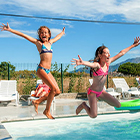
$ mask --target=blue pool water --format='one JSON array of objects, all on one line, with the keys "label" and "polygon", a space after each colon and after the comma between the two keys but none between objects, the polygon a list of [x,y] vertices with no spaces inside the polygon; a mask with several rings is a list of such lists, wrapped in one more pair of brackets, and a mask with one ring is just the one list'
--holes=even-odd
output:
[{"label": "blue pool water", "polygon": [[136,113],[128,113],[118,114],[98,115],[97,119],[92,119],[87,116],[81,117],[62,118],[58,118],[54,120],[47,120],[49,119],[43,120],[25,121],[17,122],[5,123],[3,124],[9,133],[13,138],[15,140],[39,140],[37,139],[44,140],[92,140],[90,139],[99,140],[132,140],[130,139],[139,140],[140,138],[140,113],[138,112]]}]

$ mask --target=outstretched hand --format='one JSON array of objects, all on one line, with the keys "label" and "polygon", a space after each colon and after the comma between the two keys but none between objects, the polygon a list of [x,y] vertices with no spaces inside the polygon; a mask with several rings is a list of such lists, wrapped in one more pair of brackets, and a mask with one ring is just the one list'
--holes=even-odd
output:
[{"label": "outstretched hand", "polygon": [[137,38],[134,38],[134,43],[132,44],[136,46],[135,47],[139,45],[140,44],[139,40],[140,42],[140,38],[139,37],[135,37]]},{"label": "outstretched hand", "polygon": [[62,32],[64,32],[65,35],[65,28],[64,26]]},{"label": "outstretched hand", "polygon": [[2,23],[2,25],[0,27],[1,31],[5,31],[3,30],[8,31],[9,31],[10,28],[8,23],[7,21],[7,25],[6,25]]},{"label": "outstretched hand", "polygon": [[79,59],[75,59],[73,58],[71,62],[73,63],[70,65],[75,65],[74,68],[79,65],[82,65],[83,63],[83,61],[79,55],[78,54]]}]

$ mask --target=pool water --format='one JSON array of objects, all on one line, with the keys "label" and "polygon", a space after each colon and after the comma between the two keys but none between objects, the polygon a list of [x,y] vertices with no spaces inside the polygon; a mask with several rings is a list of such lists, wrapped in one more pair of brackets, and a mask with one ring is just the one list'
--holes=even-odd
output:
[{"label": "pool water", "polygon": [[89,118],[88,116],[80,117],[60,118],[58,118],[54,120],[47,120],[49,119],[44,120],[24,121],[19,122],[3,123],[3,124],[9,133],[13,138],[15,140],[39,140],[37,139],[44,140],[74,140],[89,140],[93,139],[98,140],[129,140],[133,139],[138,140],[140,139],[140,113],[138,112],[136,113],[132,113],[114,114],[102,115],[98,115],[98,117],[94,119]]}]

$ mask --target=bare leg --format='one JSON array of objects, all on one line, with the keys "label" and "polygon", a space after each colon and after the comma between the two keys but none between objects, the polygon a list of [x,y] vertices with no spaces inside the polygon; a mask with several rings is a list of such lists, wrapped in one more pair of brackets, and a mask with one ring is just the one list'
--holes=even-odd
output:
[{"label": "bare leg", "polygon": [[84,102],[77,107],[76,112],[77,116],[81,111],[81,110],[85,109],[88,115],[92,118],[98,117],[97,116],[97,102],[96,95],[94,93],[90,93],[88,96],[89,102],[90,107]]},{"label": "bare leg", "polygon": [[53,92],[50,92],[49,96],[48,97],[46,108],[43,113],[45,115],[50,119],[54,119],[55,118],[51,115],[50,110],[51,104],[53,100],[54,96]]},{"label": "bare leg", "polygon": [[46,93],[46,95],[36,100],[33,100],[32,103],[34,105],[36,113],[38,114],[38,105],[42,102],[46,100],[47,100],[48,93],[47,95]]},{"label": "bare leg", "polygon": [[99,98],[100,99],[101,99],[108,103],[109,105],[114,106],[118,108],[122,106],[121,105],[119,101],[115,98],[105,91],[103,91]]},{"label": "bare leg", "polygon": [[37,100],[33,100],[32,103],[34,105],[35,111],[38,115],[38,106],[39,104],[35,101]]},{"label": "bare leg", "polygon": [[55,95],[58,94],[60,94],[60,91],[58,86],[54,78],[51,73],[47,74],[44,70],[40,69],[38,69],[37,74],[51,89],[51,90],[47,99],[46,109],[44,110],[43,114],[47,116],[49,119],[53,119],[55,118],[51,115],[50,110],[51,104]]},{"label": "bare leg", "polygon": [[83,102],[77,107],[76,112],[77,116],[84,108],[84,106],[87,106],[88,107],[86,103],[84,102]]}]

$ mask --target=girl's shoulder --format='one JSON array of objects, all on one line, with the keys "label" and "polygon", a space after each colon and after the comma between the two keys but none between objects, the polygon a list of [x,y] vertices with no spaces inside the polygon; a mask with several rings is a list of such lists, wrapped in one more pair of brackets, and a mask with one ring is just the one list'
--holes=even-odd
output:
[{"label": "girl's shoulder", "polygon": [[106,62],[106,66],[109,67],[110,63],[111,62]]},{"label": "girl's shoulder", "polygon": [[41,40],[37,40],[36,45],[37,47],[42,46],[43,42]]},{"label": "girl's shoulder", "polygon": [[51,38],[48,42],[52,45],[53,44],[53,40]]},{"label": "girl's shoulder", "polygon": [[98,65],[100,63],[98,62],[97,63],[96,61],[92,63]]},{"label": "girl's shoulder", "polygon": [[43,43],[42,40],[38,39],[40,40],[37,39],[37,43],[42,44]]},{"label": "girl's shoulder", "polygon": [[97,69],[100,68],[100,63],[98,62],[93,62],[95,66]]}]

